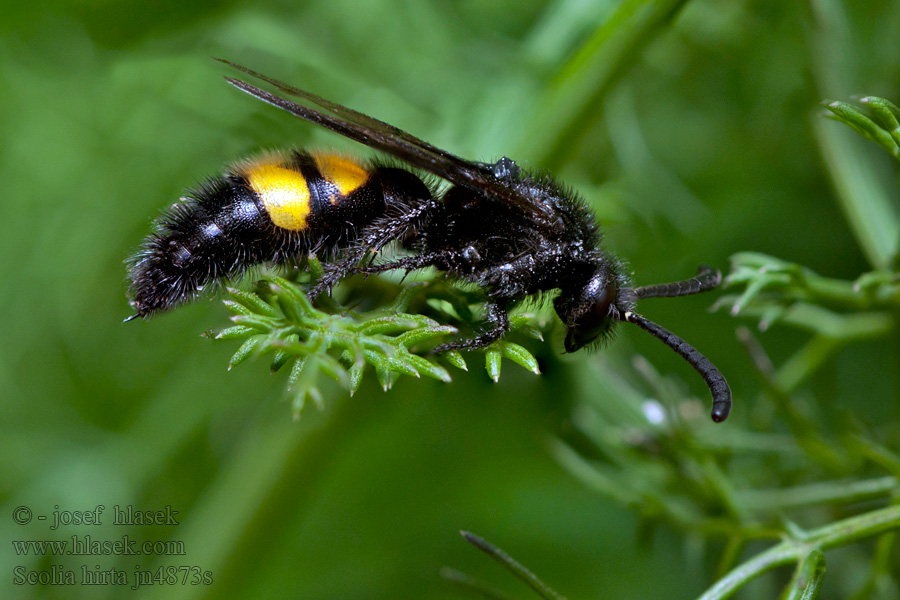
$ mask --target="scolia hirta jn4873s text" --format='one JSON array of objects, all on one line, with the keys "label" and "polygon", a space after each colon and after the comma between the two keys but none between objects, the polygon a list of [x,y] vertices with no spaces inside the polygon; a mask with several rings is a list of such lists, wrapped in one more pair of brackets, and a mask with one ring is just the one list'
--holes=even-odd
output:
[{"label": "scolia hirta jn4873s text", "polygon": [[[565,351],[573,352],[608,337],[619,320],[633,323],[670,346],[700,373],[713,395],[712,420],[721,422],[729,415],[732,394],[726,381],[713,364],[685,341],[634,311],[637,301],[652,297],[675,297],[707,291],[720,284],[720,272],[704,268],[691,280],[635,288],[620,262],[601,247],[601,232],[591,211],[577,194],[545,174],[527,171],[505,156],[495,163],[473,162],[457,157],[388,124],[230,62],[237,69],[300,101],[296,102],[227,76],[228,83],[260,100],[389,155],[392,161],[364,161],[333,153],[298,150],[267,154],[237,163],[172,206],[157,222],[154,230],[130,262],[132,318],[150,316],[195,298],[205,286],[240,276],[254,265],[292,263],[311,252],[327,257],[325,276],[307,293],[313,300],[350,274],[435,268],[452,280],[476,285],[483,292],[486,329],[480,336],[440,345],[436,351],[481,349],[502,338],[510,328],[508,310],[526,298],[558,290],[553,306],[566,328]],[[384,262],[371,259],[393,241],[407,254]],[[444,179],[450,185],[441,187],[429,176],[423,177],[400,165]]]}]

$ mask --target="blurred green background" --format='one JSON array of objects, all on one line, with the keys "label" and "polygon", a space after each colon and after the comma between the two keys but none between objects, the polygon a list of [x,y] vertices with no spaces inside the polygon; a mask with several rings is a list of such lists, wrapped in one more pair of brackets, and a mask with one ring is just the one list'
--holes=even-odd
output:
[{"label": "blurred green background", "polygon": [[[461,156],[487,160],[508,154],[527,166],[548,166],[587,197],[604,224],[608,246],[631,266],[639,285],[681,279],[705,263],[725,269],[731,253],[753,249],[808,266],[825,275],[851,279],[870,268],[841,211],[815,135],[820,122],[818,102],[862,93],[900,100],[900,4],[892,1],[791,3],[774,1],[692,2],[614,59],[622,78],[578,110],[542,110],[566,104],[566,75],[579,70],[578,58],[621,2],[452,1],[164,2],[148,5],[100,0],[59,4],[5,3],[0,28],[0,176],[3,208],[0,373],[0,532],[0,595],[27,598],[459,598],[437,571],[450,564],[523,598],[530,593],[456,535],[469,529],[499,544],[570,598],[692,598],[715,579],[701,550],[665,527],[640,543],[635,515],[584,487],[552,460],[546,442],[567,420],[577,390],[601,389],[595,379],[616,368],[637,382],[629,361],[638,352],[705,402],[707,389],[680,358],[635,328],[625,328],[603,352],[562,357],[559,335],[546,345],[530,342],[545,371],[539,378],[508,362],[499,384],[490,383],[475,356],[450,385],[404,378],[386,395],[371,378],[352,399],[335,388],[322,412],[309,408],[296,423],[284,395],[284,375],[269,376],[263,361],[225,372],[234,344],[213,344],[198,334],[227,323],[220,301],[202,301],[149,322],[128,323],[123,261],[147,233],[152,218],[186,189],[231,161],[264,148],[312,145],[365,153],[365,149],[264,106],[224,84],[229,70],[209,57],[228,58],[386,120]],[[731,381],[737,407],[724,428],[741,429],[759,387],[728,315],[706,313],[712,296],[649,303],[643,312],[703,350]],[[897,343],[862,343],[846,351],[811,386],[833,403],[874,421],[897,419],[897,395]],[[212,585],[158,585],[133,592],[119,587],[15,585],[14,567],[80,569],[81,563],[132,572],[166,565],[197,566],[212,573]],[[184,556],[33,557],[16,555],[9,540],[69,539],[74,533],[99,539],[180,540]],[[53,510],[85,510],[106,505],[104,525],[49,529],[48,522],[12,523],[17,505],[50,517]],[[117,527],[111,524],[112,505],[179,510],[178,526]],[[780,330],[765,337],[766,350],[781,360],[796,346],[797,332]],[[896,189],[887,157],[861,142],[874,170]],[[591,72],[580,89],[605,83]]]}]

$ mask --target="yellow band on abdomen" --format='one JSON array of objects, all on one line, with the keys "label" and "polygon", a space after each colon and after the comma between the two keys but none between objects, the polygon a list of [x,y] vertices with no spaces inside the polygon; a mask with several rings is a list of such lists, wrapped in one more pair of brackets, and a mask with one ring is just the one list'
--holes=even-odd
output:
[{"label": "yellow band on abdomen", "polygon": [[325,180],[335,185],[342,196],[346,196],[366,183],[371,175],[368,170],[353,159],[336,154],[314,153],[313,158],[320,173]]},{"label": "yellow band on abdomen", "polygon": [[310,210],[310,195],[308,185],[303,175],[299,172],[279,166],[262,164],[247,169],[246,176],[252,189],[258,194],[264,207],[275,225],[288,230],[301,231],[307,228],[306,220]]}]

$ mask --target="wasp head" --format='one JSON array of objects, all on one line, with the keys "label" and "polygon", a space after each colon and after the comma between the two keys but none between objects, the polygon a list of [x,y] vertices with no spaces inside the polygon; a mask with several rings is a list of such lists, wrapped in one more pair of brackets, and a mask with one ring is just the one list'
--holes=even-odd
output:
[{"label": "wasp head", "polygon": [[566,352],[574,352],[607,335],[620,319],[621,281],[617,273],[607,264],[599,264],[586,278],[581,278],[581,284],[567,288],[563,288],[561,294],[554,300],[554,307],[567,329],[564,345]]}]

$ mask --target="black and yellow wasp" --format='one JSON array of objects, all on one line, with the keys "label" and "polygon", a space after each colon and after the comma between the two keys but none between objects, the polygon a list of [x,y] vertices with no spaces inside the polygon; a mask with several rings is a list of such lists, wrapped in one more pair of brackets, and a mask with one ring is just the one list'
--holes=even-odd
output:
[{"label": "black and yellow wasp", "polygon": [[[553,306],[566,328],[565,350],[570,353],[608,336],[618,321],[631,322],[668,344],[700,373],[713,394],[712,420],[723,421],[731,409],[731,391],[721,372],[688,343],[635,312],[636,301],[649,297],[690,295],[712,289],[720,283],[720,273],[703,267],[696,278],[669,284],[635,288],[620,262],[601,248],[601,232],[584,200],[546,175],[529,172],[505,157],[494,163],[471,162],[455,156],[386,123],[228,61],[223,62],[305,103],[299,104],[238,79],[225,77],[230,84],[265,102],[391,156],[393,161],[356,159],[334,153],[299,150],[266,154],[237,163],[175,204],[156,222],[155,229],[130,262],[132,318],[147,317],[196,297],[208,285],[239,276],[259,263],[290,263],[312,252],[329,257],[325,276],[309,293],[312,300],[350,274],[435,268],[453,280],[473,284],[483,291],[486,331],[476,337],[440,345],[436,351],[480,349],[503,337],[510,327],[508,311],[525,298],[558,290]],[[385,262],[372,262],[369,257],[394,241],[408,254]],[[398,165],[397,161],[450,183],[446,189]]]}]

